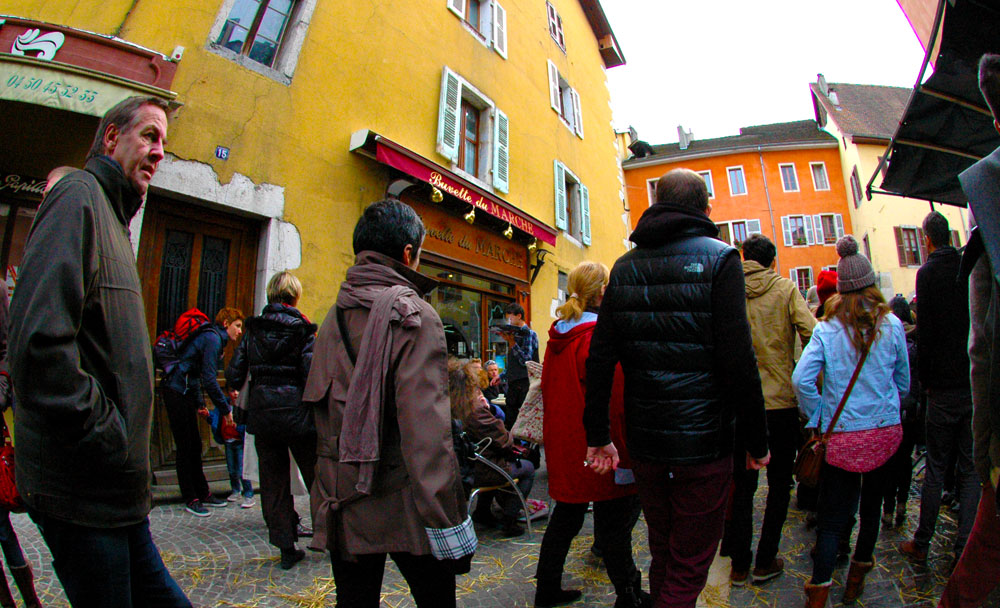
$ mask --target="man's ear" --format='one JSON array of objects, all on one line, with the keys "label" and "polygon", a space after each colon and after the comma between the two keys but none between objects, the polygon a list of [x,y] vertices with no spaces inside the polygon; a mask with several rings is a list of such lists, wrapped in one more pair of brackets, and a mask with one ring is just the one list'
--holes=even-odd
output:
[{"label": "man's ear", "polygon": [[118,127],[113,124],[109,124],[104,133],[102,140],[105,154],[112,155],[115,148],[120,134]]}]

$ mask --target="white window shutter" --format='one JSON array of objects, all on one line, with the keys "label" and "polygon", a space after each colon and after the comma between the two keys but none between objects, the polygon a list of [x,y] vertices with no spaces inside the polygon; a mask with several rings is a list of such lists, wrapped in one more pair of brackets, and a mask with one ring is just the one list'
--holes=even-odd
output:
[{"label": "white window shutter", "polygon": [[825,239],[824,236],[822,216],[818,214],[813,217],[813,222],[815,237],[815,243],[820,245],[824,244]]},{"label": "white window shutter", "polygon": [[507,58],[507,41],[506,10],[495,0],[493,0],[493,45],[496,52],[505,59]]},{"label": "white window shutter", "polygon": [[574,131],[582,140],[584,136],[582,116],[580,97],[578,93],[575,89],[570,89],[573,104],[574,122]]},{"label": "white window shutter", "polygon": [[555,228],[562,230],[568,229],[567,206],[567,200],[565,167],[556,159],[554,163],[555,189]]},{"label": "white window shutter", "polygon": [[461,91],[461,80],[459,76],[445,66],[443,70],[437,139],[437,151],[453,162],[457,162],[459,145]]},{"label": "white window shutter", "polygon": [[813,270],[812,266],[807,268],[809,285],[811,287],[815,284],[814,281]]},{"label": "white window shutter", "polygon": [[589,201],[589,190],[582,183],[580,186],[580,211],[582,228],[581,233],[581,239],[584,245],[589,246],[591,243],[591,227]]},{"label": "white window shutter", "polygon": [[746,220],[747,235],[752,234],[761,234],[761,225],[759,220],[755,219],[750,219]]},{"label": "white window shutter", "polygon": [[447,0],[447,5],[449,9],[459,17],[464,19],[465,4],[465,0]]},{"label": "white window shutter", "polygon": [[558,70],[551,60],[547,60],[550,95],[550,105],[556,112],[561,114],[560,92],[559,81],[559,75]]},{"label": "white window shutter", "polygon": [[803,218],[804,228],[806,236],[806,245],[814,245],[815,243],[814,235],[813,230],[813,218],[809,215],[805,215]]},{"label": "white window shutter", "polygon": [[500,110],[496,108],[494,122],[493,178],[493,184],[496,189],[505,193],[509,193],[509,121],[507,116]]},{"label": "white window shutter", "polygon": [[844,224],[842,214],[836,214],[834,217],[836,232],[836,236],[838,239],[844,236]]},{"label": "white window shutter", "polygon": [[796,288],[797,286],[797,269],[793,268],[789,270],[790,274],[789,277],[792,282],[796,284]]},{"label": "white window shutter", "polygon": [[781,216],[781,223],[783,232],[784,246],[788,247],[792,246],[792,238],[790,226],[788,216]]}]

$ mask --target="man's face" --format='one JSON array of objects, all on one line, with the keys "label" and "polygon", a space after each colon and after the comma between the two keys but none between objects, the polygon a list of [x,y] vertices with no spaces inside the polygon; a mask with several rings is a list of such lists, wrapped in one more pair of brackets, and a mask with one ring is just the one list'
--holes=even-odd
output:
[{"label": "man's face", "polygon": [[498,367],[496,364],[492,364],[487,367],[487,372],[490,378],[494,378],[498,376],[500,372]]},{"label": "man's face", "polygon": [[167,135],[167,120],[164,111],[159,107],[147,104],[140,107],[134,123],[124,131],[119,131],[115,126],[109,126],[104,135],[105,153],[120,164],[128,180],[140,195],[145,195],[151,180],[164,156],[163,146]]}]

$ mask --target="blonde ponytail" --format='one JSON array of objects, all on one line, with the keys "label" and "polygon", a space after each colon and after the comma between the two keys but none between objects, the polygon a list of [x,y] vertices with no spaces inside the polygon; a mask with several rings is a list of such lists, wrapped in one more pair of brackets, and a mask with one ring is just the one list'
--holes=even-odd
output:
[{"label": "blonde ponytail", "polygon": [[610,272],[607,266],[598,262],[582,262],[569,274],[567,287],[570,293],[565,303],[556,309],[556,314],[561,321],[574,321],[579,319],[587,308],[596,302],[601,294],[602,289],[608,282]]}]

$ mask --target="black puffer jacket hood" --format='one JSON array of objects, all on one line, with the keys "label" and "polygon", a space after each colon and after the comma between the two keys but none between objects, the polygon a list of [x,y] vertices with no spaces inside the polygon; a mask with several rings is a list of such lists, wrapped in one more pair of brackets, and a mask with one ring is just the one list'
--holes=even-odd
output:
[{"label": "black puffer jacket hood", "polygon": [[656,247],[676,238],[681,235],[694,236],[704,236],[717,237],[718,229],[708,216],[701,212],[684,207],[663,203],[658,203],[653,205],[643,213],[629,239],[640,247]]}]

